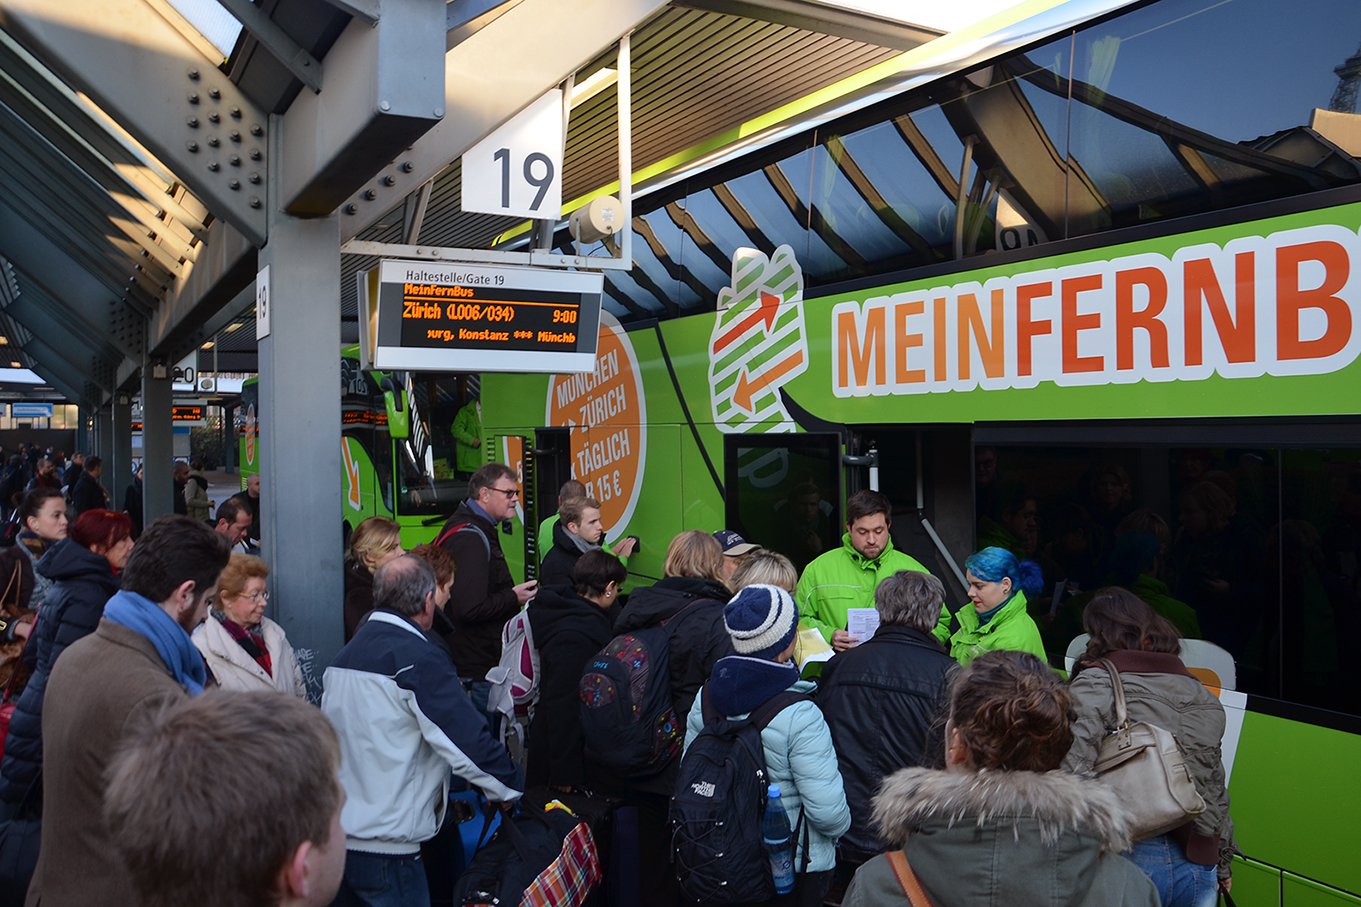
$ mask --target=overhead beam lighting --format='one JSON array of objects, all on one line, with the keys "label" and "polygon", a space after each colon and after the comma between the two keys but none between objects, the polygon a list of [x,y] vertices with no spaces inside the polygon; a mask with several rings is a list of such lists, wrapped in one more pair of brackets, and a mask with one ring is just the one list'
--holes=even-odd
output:
[{"label": "overhead beam lighting", "polygon": [[812,0],[815,4],[849,10],[947,33],[959,30],[1011,7],[1020,5],[1021,0],[954,0],[950,3],[941,3],[936,0]]},{"label": "overhead beam lighting", "polygon": [[571,96],[571,102],[574,108],[618,83],[618,70],[613,67],[603,67],[584,79],[574,84]]}]

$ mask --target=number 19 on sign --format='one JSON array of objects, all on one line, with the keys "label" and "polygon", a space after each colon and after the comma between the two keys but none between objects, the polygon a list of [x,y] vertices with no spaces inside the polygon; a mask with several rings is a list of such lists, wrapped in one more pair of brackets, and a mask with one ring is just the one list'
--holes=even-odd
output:
[{"label": "number 19 on sign", "polygon": [[470,149],[462,158],[462,210],[541,219],[555,219],[561,216],[561,184],[563,129],[561,89],[554,89]]}]

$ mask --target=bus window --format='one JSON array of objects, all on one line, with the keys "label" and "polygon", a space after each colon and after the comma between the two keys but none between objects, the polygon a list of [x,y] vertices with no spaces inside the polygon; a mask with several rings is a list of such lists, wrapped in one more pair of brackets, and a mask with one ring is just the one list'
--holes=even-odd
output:
[{"label": "bus window", "polygon": [[726,528],[734,529],[752,543],[777,550],[789,557],[799,571],[816,556],[840,545],[840,440],[836,434],[766,434],[762,435],[727,435],[725,441]]},{"label": "bus window", "polygon": [[1361,610],[1361,449],[1348,447],[1288,448],[1243,436],[1234,447],[1185,444],[1102,446],[1094,435],[1093,446],[1035,446],[980,443],[976,448],[977,546],[998,545],[1041,563],[1046,579],[1046,593],[1031,606],[1050,652],[1060,654],[1081,630],[1081,610],[1098,587],[1112,583],[1130,588],[1172,622],[1185,637],[1209,640],[1234,656],[1240,691],[1340,712],[1361,715],[1361,693],[1343,668],[1348,646],[1355,639]]},{"label": "bus window", "polygon": [[395,454],[394,461],[399,473],[399,513],[412,516],[447,517],[467,495],[467,476],[456,476],[454,442],[450,428],[459,409],[468,397],[470,390],[467,376],[445,373],[412,373],[405,377],[410,411],[410,437],[394,442]]}]

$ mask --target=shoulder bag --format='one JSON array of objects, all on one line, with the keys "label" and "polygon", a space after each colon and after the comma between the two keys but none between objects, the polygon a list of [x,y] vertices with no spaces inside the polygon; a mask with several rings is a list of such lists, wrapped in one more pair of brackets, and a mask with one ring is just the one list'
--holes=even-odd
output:
[{"label": "shoulder bag", "polygon": [[910,907],[934,907],[933,903],[909,863],[904,852],[900,849],[888,852],[886,856],[897,881],[907,899]]},{"label": "shoulder bag", "polygon": [[1104,658],[1100,662],[1110,676],[1114,694],[1115,726],[1102,741],[1094,767],[1096,775],[1114,790],[1128,811],[1132,836],[1137,841],[1157,836],[1180,826],[1204,811],[1206,804],[1197,789],[1178,742],[1169,731],[1147,722],[1131,722],[1128,717],[1123,685],[1118,671],[1112,662]]}]

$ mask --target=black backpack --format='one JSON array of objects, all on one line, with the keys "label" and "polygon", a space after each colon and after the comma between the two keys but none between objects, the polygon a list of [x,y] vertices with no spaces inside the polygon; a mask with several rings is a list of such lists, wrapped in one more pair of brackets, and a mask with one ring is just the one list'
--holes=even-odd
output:
[{"label": "black backpack", "polygon": [[[742,720],[730,720],[716,713],[706,689],[701,700],[706,725],[682,757],[670,812],[675,870],[682,892],[693,902],[716,905],[761,902],[776,896],[762,834],[762,820],[767,800],[768,778],[760,732],[785,708],[810,698],[803,694],[786,691],[773,697]],[[798,822],[803,831],[803,870],[808,866],[808,830],[801,809]],[[794,828],[793,840],[799,839],[799,827]]]},{"label": "black backpack", "polygon": [[684,733],[675,711],[669,672],[669,631],[664,625],[633,630],[615,637],[585,667],[578,689],[586,758],[625,778],[646,778],[664,771],[679,754]]}]

